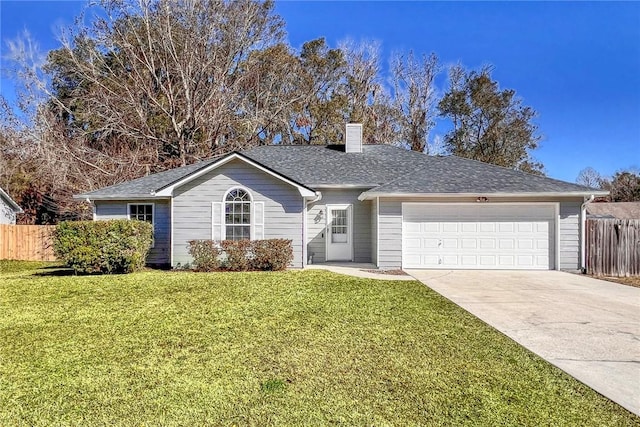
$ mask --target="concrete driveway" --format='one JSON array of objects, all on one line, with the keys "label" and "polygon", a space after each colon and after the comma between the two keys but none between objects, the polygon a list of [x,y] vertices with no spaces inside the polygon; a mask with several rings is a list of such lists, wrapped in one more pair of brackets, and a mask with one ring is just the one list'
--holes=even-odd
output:
[{"label": "concrete driveway", "polygon": [[407,272],[431,288],[585,384],[634,413],[640,416],[640,289],[578,275],[554,271],[468,271],[408,270]]}]

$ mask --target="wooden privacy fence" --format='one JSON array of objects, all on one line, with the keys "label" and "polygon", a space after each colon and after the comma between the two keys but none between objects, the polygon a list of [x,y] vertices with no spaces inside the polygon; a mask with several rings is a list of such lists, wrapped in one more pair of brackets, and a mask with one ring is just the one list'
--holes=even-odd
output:
[{"label": "wooden privacy fence", "polygon": [[618,219],[588,219],[586,225],[586,258],[587,270],[588,274],[611,276],[631,276],[640,275],[640,220],[628,219],[624,220]]},{"label": "wooden privacy fence", "polygon": [[0,224],[0,259],[43,261],[52,261],[56,260],[53,249],[53,232],[56,226],[30,225],[14,225]]}]

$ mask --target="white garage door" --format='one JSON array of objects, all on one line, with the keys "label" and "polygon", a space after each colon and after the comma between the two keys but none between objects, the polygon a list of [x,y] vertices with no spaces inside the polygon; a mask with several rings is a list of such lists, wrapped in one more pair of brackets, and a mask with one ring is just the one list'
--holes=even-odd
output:
[{"label": "white garage door", "polygon": [[552,204],[463,204],[403,203],[403,268],[457,269],[554,269],[555,215],[556,207]]}]

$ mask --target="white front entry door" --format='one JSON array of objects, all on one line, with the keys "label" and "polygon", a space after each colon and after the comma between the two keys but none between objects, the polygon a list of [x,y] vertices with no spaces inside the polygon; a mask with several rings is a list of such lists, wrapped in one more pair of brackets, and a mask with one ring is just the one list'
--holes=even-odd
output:
[{"label": "white front entry door", "polygon": [[352,261],[353,257],[352,219],[351,210],[352,212],[352,205],[327,205],[327,221],[326,246],[327,248],[326,261]]}]

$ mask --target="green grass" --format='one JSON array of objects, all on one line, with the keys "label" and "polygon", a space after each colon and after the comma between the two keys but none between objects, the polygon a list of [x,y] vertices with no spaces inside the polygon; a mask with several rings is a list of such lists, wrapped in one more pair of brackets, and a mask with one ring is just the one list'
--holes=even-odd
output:
[{"label": "green grass", "polygon": [[581,425],[640,425],[639,419],[550,365],[417,282],[364,280],[318,271],[271,273],[224,273],[216,274],[150,271],[122,276],[73,276],[45,275],[56,270],[29,271],[42,265],[7,268],[0,275],[0,425],[84,425],[161,426],[230,425]]}]

